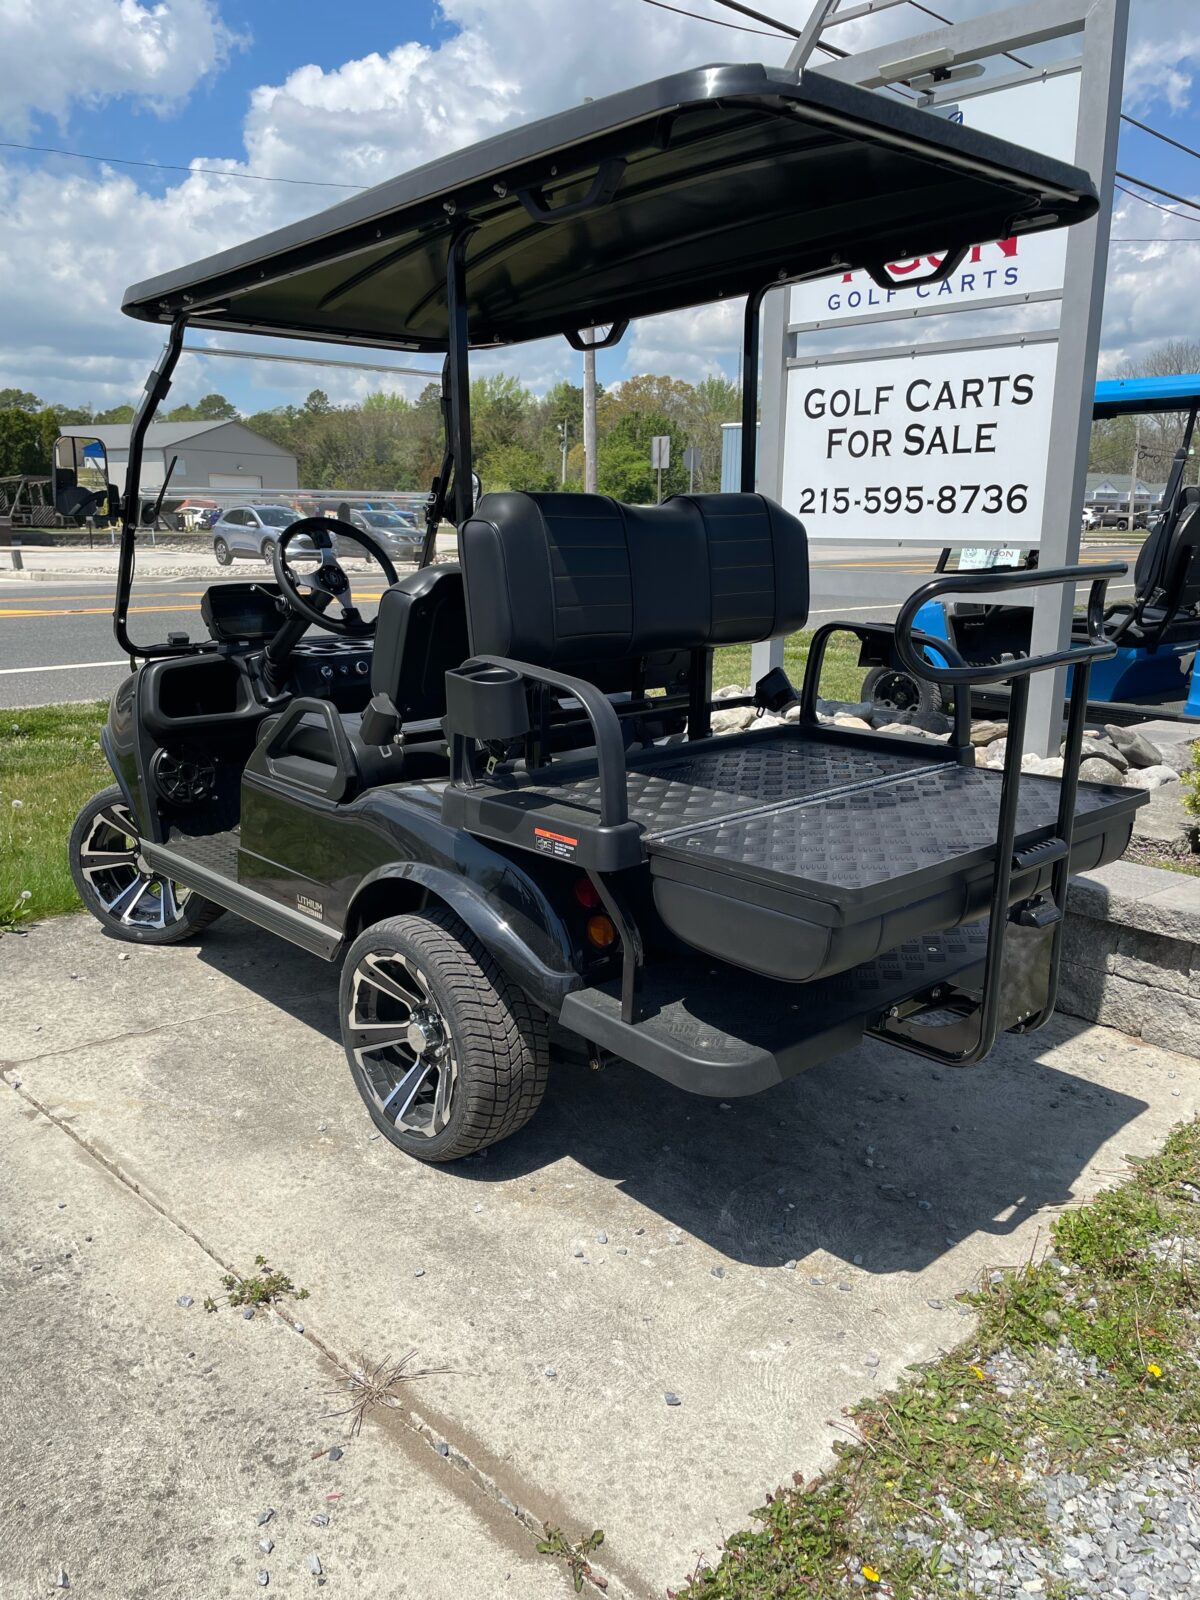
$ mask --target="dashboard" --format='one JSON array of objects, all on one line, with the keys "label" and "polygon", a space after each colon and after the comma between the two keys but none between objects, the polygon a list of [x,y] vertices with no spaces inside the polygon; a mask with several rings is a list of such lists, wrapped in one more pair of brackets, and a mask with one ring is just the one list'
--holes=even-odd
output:
[{"label": "dashboard", "polygon": [[365,701],[369,688],[372,653],[370,641],[350,640],[317,635],[303,639],[295,648],[290,659],[291,673],[298,695],[348,702],[341,709],[354,709]]}]

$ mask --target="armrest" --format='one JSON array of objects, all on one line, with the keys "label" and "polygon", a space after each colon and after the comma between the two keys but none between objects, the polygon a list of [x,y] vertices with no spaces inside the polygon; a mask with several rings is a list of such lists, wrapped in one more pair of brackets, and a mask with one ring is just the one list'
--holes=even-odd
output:
[{"label": "armrest", "polygon": [[482,655],[473,657],[463,667],[477,663],[507,669],[527,680],[562,690],[579,701],[591,725],[596,744],[601,794],[601,821],[604,826],[619,826],[628,820],[627,780],[624,741],[619,719],[608,698],[592,684],[548,668],[504,657]]}]

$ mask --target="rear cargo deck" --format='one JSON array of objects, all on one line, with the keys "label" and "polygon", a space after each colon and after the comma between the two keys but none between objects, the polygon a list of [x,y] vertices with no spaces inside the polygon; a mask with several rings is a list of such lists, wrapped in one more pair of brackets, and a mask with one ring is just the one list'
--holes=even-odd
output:
[{"label": "rear cargo deck", "polygon": [[[772,977],[805,982],[851,967],[918,934],[950,928],[983,913],[988,903],[999,822],[1001,773],[958,764],[940,742],[793,725],[628,754],[628,815],[641,829],[658,911],[669,927],[691,945]],[[493,821],[510,805],[512,823],[570,830],[600,819],[600,784],[594,763],[572,762],[527,776],[496,777],[484,785],[486,815]],[[1072,859],[1076,871],[1113,859],[1124,849],[1141,796],[1134,790],[1086,784],[1078,790]],[[1056,778],[1021,777],[1016,842],[1023,856],[1054,837],[1060,787]],[[1029,895],[1042,882],[1035,854],[1013,878],[1014,899]]]}]

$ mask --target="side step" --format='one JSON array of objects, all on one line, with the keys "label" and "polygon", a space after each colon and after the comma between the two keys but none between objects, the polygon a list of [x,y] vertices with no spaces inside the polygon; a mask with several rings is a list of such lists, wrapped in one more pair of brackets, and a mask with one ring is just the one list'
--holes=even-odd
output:
[{"label": "side step", "polygon": [[649,962],[642,970],[638,995],[640,1021],[622,1022],[620,980],[574,991],[564,1001],[559,1020],[564,1027],[603,1049],[693,1093],[729,1098],[759,1092],[860,1043],[865,1031],[892,1007],[943,984],[970,989],[980,983],[987,940],[986,921],[913,940],[879,958],[819,982],[799,985],[763,978],[727,965],[713,966],[699,960]]},{"label": "side step", "polygon": [[[237,882],[226,862],[216,866],[217,852],[211,849],[203,853],[210,859],[199,859],[202,847],[209,841],[199,837],[180,846],[174,841],[168,845],[143,840],[142,853],[150,866],[245,919],[327,960],[335,958],[343,942],[340,930],[325,926],[250,887]],[[234,854],[231,871],[236,872],[236,858]]]}]

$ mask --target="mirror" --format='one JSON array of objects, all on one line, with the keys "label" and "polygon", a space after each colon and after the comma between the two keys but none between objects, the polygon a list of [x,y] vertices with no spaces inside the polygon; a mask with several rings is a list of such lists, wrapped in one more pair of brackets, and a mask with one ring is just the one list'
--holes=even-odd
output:
[{"label": "mirror", "polygon": [[82,526],[89,518],[104,523],[116,512],[115,497],[110,491],[106,446],[98,438],[63,436],[56,440],[53,453],[52,490],[54,508],[67,525]]},{"label": "mirror", "polygon": [[477,472],[472,472],[473,498],[473,504],[477,505],[484,492],[481,480]]}]

